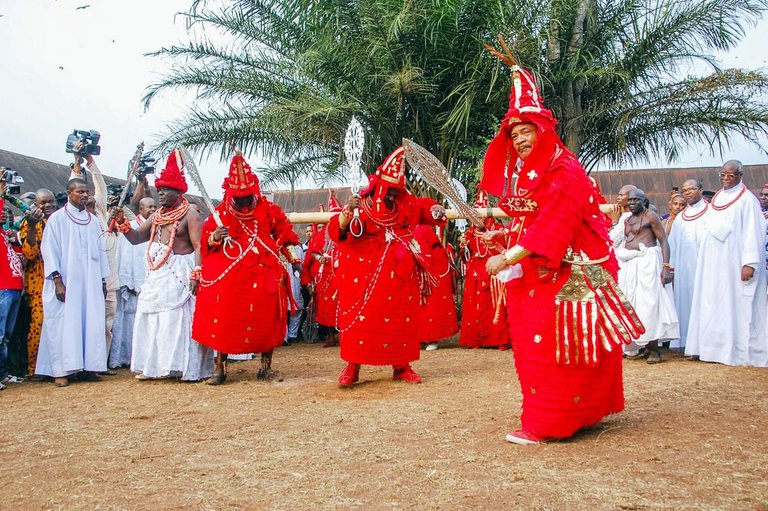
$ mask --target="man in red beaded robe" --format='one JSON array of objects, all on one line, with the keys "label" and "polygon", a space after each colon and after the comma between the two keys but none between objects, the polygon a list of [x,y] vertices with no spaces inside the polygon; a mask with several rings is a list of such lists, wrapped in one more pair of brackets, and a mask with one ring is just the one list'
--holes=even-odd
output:
[{"label": "man in red beaded robe", "polygon": [[[485,267],[487,260],[499,252],[494,248],[489,248],[483,240],[483,231],[471,225],[468,230],[462,235],[460,243],[461,255],[466,265],[459,344],[466,347],[477,348],[497,347],[501,350],[509,348],[509,334],[505,308],[502,300],[504,283],[490,277]],[[489,202],[487,192],[479,190],[474,204],[474,208],[489,208]],[[490,217],[484,221],[487,232],[502,228],[501,223]]]},{"label": "man in red beaded robe", "polygon": [[[414,197],[405,190],[404,149],[400,147],[392,153],[369,179],[369,186],[358,196],[352,196],[342,212],[331,219],[328,227],[331,238],[337,242],[339,251],[338,286],[338,326],[340,333],[341,356],[348,364],[339,377],[339,387],[351,387],[358,379],[360,365],[393,365],[393,379],[419,384],[421,380],[409,364],[420,358],[420,348],[416,328],[419,300],[427,291],[428,280],[418,246],[413,237],[413,229],[418,224],[445,225],[445,210],[431,199]],[[352,215],[355,208],[359,208],[359,217]]]},{"label": "man in red beaded robe", "polygon": [[[336,301],[337,292],[336,275],[336,266],[338,254],[335,243],[330,237],[325,225],[319,224],[315,226],[313,235],[310,240],[305,259],[305,263],[312,287],[315,304],[315,320],[318,324],[318,338],[323,341],[323,347],[338,346],[338,332],[336,328],[336,316],[337,312]],[[337,213],[343,209],[331,190],[328,201],[328,211]]]},{"label": "man in red beaded robe", "polygon": [[433,281],[429,294],[421,299],[421,308],[418,326],[419,338],[422,343],[427,343],[426,349],[431,351],[438,348],[438,341],[456,334],[459,330],[454,298],[453,266],[450,257],[433,227],[425,225],[419,225],[414,230],[414,237],[419,244],[425,268]]},{"label": "man in red beaded robe", "polygon": [[599,210],[601,195],[574,155],[567,150],[555,131],[556,122],[551,112],[541,105],[539,94],[530,73],[512,64],[514,82],[508,111],[499,133],[491,143],[486,154],[481,187],[491,194],[502,196],[499,206],[513,219],[500,237],[501,231],[485,234],[489,244],[502,240],[510,249],[489,259],[485,265],[489,273],[495,275],[508,267],[512,278],[506,285],[506,299],[511,340],[515,349],[515,364],[523,395],[521,428],[505,437],[507,441],[519,444],[535,444],[549,439],[570,437],[580,429],[597,423],[606,415],[621,411],[624,407],[621,342],[628,342],[644,329],[615,282],[617,263],[609,241],[607,219]]},{"label": "man in red beaded robe", "polygon": [[223,182],[224,199],[216,209],[222,224],[218,226],[212,214],[204,224],[202,236],[202,268],[196,277],[199,281],[197,304],[193,322],[193,337],[199,342],[216,350],[217,355],[214,373],[207,383],[217,385],[226,380],[225,361],[228,354],[261,353],[261,367],[256,378],[270,380],[277,377],[271,366],[273,350],[283,342],[286,333],[290,295],[288,284],[288,276],[279,256],[283,252],[295,269],[299,269],[300,260],[293,246],[299,244],[299,239],[281,208],[261,195],[256,176],[239,152],[232,160],[228,176]]}]

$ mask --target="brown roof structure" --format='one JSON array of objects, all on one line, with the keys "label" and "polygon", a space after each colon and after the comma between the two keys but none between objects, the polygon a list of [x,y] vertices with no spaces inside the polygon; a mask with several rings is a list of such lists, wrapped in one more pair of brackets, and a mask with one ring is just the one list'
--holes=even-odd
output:
[{"label": "brown roof structure", "polygon": [[[34,192],[39,189],[44,188],[50,189],[54,193],[65,191],[71,170],[69,166],[56,163],[0,149],[0,167],[5,167],[14,170],[24,179],[24,183],[19,183],[22,195],[28,192]],[[190,201],[198,205],[203,212],[207,214],[207,208],[199,196],[184,194]],[[114,184],[124,184],[125,180],[105,175],[104,179],[107,185]],[[89,189],[93,193],[93,187],[89,173],[88,178]],[[101,169],[103,173],[105,169]]]},{"label": "brown roof structure", "polygon": [[[666,214],[668,210],[668,203],[670,192],[674,186],[681,190],[683,181],[691,179],[701,179],[705,190],[714,192],[721,188],[718,173],[721,167],[695,167],[689,168],[604,171],[593,172],[591,176],[595,178],[608,202],[615,202],[618,190],[625,185],[633,185],[643,190],[650,202],[656,206],[660,214]],[[763,184],[768,183],[768,165],[745,165],[743,181],[752,192],[757,194]]]},{"label": "brown roof structure", "polygon": [[[721,167],[696,167],[688,168],[597,171],[590,174],[597,182],[608,203],[615,202],[618,190],[624,185],[631,184],[643,190],[648,198],[657,208],[659,214],[666,214],[669,195],[673,187],[682,188],[682,183],[687,180],[697,178],[701,179],[705,190],[716,191],[721,187],[717,173]],[[294,191],[293,207],[291,207],[291,191],[275,191],[272,199],[286,212],[303,212],[318,211],[319,204],[326,205],[328,197],[328,189],[303,189]],[[756,195],[762,185],[768,182],[768,165],[744,165],[744,182]],[[347,187],[333,189],[340,203],[345,204],[352,191]],[[296,229],[302,235],[304,231]]]}]

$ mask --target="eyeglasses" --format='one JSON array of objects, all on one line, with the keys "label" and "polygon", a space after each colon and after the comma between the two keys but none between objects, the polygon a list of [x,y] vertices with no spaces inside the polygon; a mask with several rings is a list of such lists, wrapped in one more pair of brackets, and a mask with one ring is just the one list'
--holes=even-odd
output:
[{"label": "eyeglasses", "polygon": [[718,175],[720,178],[724,178],[726,177],[731,178],[735,178],[741,175],[741,174],[719,172]]},{"label": "eyeglasses", "polygon": [[699,190],[699,188],[693,187],[687,187],[689,188],[683,188],[681,193],[694,192]]}]

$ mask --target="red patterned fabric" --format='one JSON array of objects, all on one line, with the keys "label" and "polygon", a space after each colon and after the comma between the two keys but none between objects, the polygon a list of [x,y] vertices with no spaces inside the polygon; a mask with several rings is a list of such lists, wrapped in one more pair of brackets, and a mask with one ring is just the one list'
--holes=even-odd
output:
[{"label": "red patterned fabric", "polygon": [[[240,219],[232,213],[227,203],[222,203],[216,208],[224,225],[228,227],[230,236],[240,244],[245,256],[237,262],[226,255],[237,256],[237,249],[224,251],[224,245],[208,247],[207,239],[217,226],[211,215],[204,224],[201,241],[203,280],[199,288],[193,323],[193,338],[198,342],[226,354],[265,353],[282,344],[286,332],[289,295],[288,277],[277,256],[285,244],[298,244],[298,238],[286,216],[278,206],[260,197],[250,219]],[[252,236],[255,231],[258,241]]]},{"label": "red patterned fabric", "polygon": [[[490,256],[495,255],[496,251],[488,249],[481,238],[482,233],[472,226],[466,231],[467,242],[467,249],[464,257],[467,265],[464,287],[461,328],[459,341],[460,345],[473,348],[509,345],[509,333],[505,307],[501,306],[498,312],[499,316],[497,323],[493,321],[497,312],[493,302],[491,290],[491,280],[485,268],[485,264]],[[486,221],[486,226],[490,229],[501,229],[501,224],[495,222],[490,227]]]},{"label": "red patterned fabric", "polygon": [[187,193],[188,187],[183,170],[184,166],[183,158],[179,150],[175,149],[168,157],[165,167],[160,175],[155,180],[155,187],[164,187],[173,189],[183,193]]},{"label": "red patterned fabric", "polygon": [[[560,321],[573,329],[558,324],[558,294],[571,276],[571,265],[563,261],[571,248],[573,254],[593,260],[605,259],[600,265],[615,279],[618,268],[608,235],[608,219],[598,211],[602,198],[597,187],[556,134],[553,114],[544,108],[530,74],[513,65],[513,83],[510,106],[499,133],[489,146],[485,159],[481,187],[493,195],[502,195],[499,206],[512,217],[507,227],[509,246],[518,245],[533,253],[521,261],[523,276],[508,282],[506,299],[511,341],[514,347],[515,364],[523,396],[521,422],[524,431],[544,438],[569,437],[582,428],[600,421],[605,415],[621,411],[624,407],[621,346],[611,342],[599,343],[590,353],[590,358],[578,357],[580,347],[558,336],[558,332],[567,332],[577,338],[591,328],[581,312],[560,317]],[[520,159],[510,140],[511,127],[520,123],[534,123],[537,128],[537,141],[518,170],[515,164]],[[560,308],[573,311],[574,297],[562,297]],[[517,172],[517,180],[510,179],[512,172]],[[562,356],[564,351],[575,356]]]},{"label": "red patterned fabric", "polygon": [[245,197],[250,195],[261,196],[260,191],[258,178],[252,171],[251,167],[245,160],[240,152],[237,152],[230,163],[229,172],[222,185],[225,195],[224,201],[226,202],[232,197]]},{"label": "red patterned fabric", "polygon": [[[318,324],[329,327],[336,327],[336,303],[337,293],[335,264],[338,258],[338,253],[335,243],[330,238],[327,230],[323,225],[318,225],[310,241],[305,259],[310,283],[314,286],[316,313],[315,319]],[[325,262],[321,264],[314,256],[325,256]]]},{"label": "red patterned fabric", "polygon": [[414,335],[418,316],[420,266],[412,250],[413,228],[419,224],[444,224],[433,219],[430,210],[435,203],[432,199],[414,197],[401,190],[396,200],[397,206],[392,226],[386,228],[381,225],[382,217],[375,218],[378,212],[370,194],[362,199],[367,207],[361,207],[362,235],[356,238],[349,232],[341,233],[337,216],[333,217],[328,227],[331,238],[337,242],[340,256],[337,272],[338,298],[338,327],[340,331],[341,358],[350,363],[376,365],[403,365],[419,359],[419,338]]},{"label": "red patterned fabric", "polygon": [[418,324],[418,337],[421,342],[435,341],[449,337],[457,333],[459,329],[454,299],[453,269],[448,254],[436,234],[433,227],[421,225],[415,228],[414,236],[420,246],[426,268],[437,281],[437,285],[433,287],[421,307],[420,318]]},{"label": "red patterned fabric", "polygon": [[[577,161],[567,153],[561,153],[544,172],[538,186],[529,192],[527,198],[537,203],[536,212],[522,214],[513,210],[509,211],[518,222],[525,217],[525,227],[518,243],[535,254],[522,261],[523,277],[509,282],[507,286],[507,309],[510,326],[510,337],[515,350],[515,363],[523,395],[522,425],[524,430],[543,437],[569,437],[582,428],[598,422],[606,415],[621,411],[624,406],[622,374],[622,351],[615,345],[610,352],[601,346],[596,365],[558,364],[556,360],[555,296],[570,277],[570,266],[562,261],[569,246],[577,253],[582,251],[593,260],[609,254],[608,227],[605,218],[599,211],[599,192]],[[617,261],[611,252],[609,259],[601,265],[615,278],[617,271]],[[516,233],[509,244],[514,244]]]}]

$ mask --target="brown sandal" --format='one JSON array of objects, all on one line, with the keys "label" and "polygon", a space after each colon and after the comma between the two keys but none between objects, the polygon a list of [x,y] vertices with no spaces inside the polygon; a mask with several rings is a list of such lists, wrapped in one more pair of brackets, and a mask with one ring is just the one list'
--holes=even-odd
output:
[{"label": "brown sandal", "polygon": [[61,388],[69,386],[70,382],[69,381],[66,377],[58,377],[54,379],[54,382],[57,387]]}]

